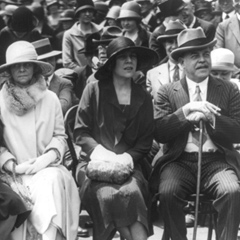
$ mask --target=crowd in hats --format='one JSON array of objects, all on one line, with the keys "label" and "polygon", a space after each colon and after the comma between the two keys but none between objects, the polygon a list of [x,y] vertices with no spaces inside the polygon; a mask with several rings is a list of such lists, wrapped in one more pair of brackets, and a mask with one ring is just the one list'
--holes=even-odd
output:
[{"label": "crowd in hats", "polygon": [[[204,168],[201,189],[213,199],[213,205],[220,216],[216,230],[219,240],[236,240],[240,218],[240,196],[238,154],[240,139],[240,3],[234,0],[0,0],[0,170],[16,181],[16,174],[25,190],[22,196],[19,189],[10,185],[8,199],[28,201],[28,205],[15,207],[17,211],[11,212],[12,203],[6,203],[7,214],[0,208],[0,236],[2,222],[8,224],[2,240],[23,240],[27,239],[58,240],[63,239],[74,240],[89,236],[88,230],[79,226],[79,214],[82,209],[86,209],[93,222],[93,240],[110,240],[117,231],[125,240],[145,240],[153,234],[151,214],[152,208],[159,208],[164,222],[165,234],[173,240],[186,239],[186,227],[192,227],[195,220],[193,215],[185,214],[183,210],[185,199],[191,194],[196,183],[196,156],[200,146],[195,137],[199,135],[199,122],[203,123],[202,159]],[[61,164],[69,156],[65,153],[67,149],[64,120],[72,109],[76,111],[71,137],[79,163],[73,177]],[[0,180],[0,200],[4,190]],[[119,182],[119,176],[125,181]]]}]

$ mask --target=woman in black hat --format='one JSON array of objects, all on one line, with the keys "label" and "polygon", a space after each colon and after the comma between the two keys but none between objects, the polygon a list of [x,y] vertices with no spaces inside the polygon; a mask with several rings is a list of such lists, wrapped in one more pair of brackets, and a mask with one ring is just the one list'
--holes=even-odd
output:
[{"label": "woman in black hat", "polygon": [[[107,240],[112,238],[117,230],[127,240],[146,240],[147,236],[151,234],[151,227],[148,220],[148,204],[149,198],[147,182],[145,178],[148,174],[147,170],[151,170],[149,163],[143,158],[149,151],[151,147],[153,138],[153,108],[150,95],[139,85],[134,83],[132,78],[137,69],[149,68],[157,62],[158,56],[154,51],[144,47],[138,47],[128,38],[121,36],[111,41],[107,49],[107,60],[103,66],[94,74],[99,81],[88,84],[83,93],[78,109],[74,133],[74,137],[77,144],[81,146],[84,153],[86,153],[89,163],[87,169],[86,164],[82,162],[78,168],[78,180],[80,187],[80,196],[82,201],[83,207],[87,210],[93,221],[93,240]],[[102,170],[107,172],[103,177],[97,170],[94,177],[94,164],[100,164]],[[123,182],[119,180],[124,170],[128,178]],[[115,166],[115,164],[120,166],[113,169],[109,166]],[[88,172],[88,177],[86,177],[86,169]],[[114,173],[109,172],[110,168]],[[129,177],[128,173],[132,173]]]},{"label": "woman in black hat", "polygon": [[0,31],[0,65],[4,64],[6,61],[5,62],[6,49],[13,43],[20,40],[31,42],[41,39],[41,35],[40,34],[35,28],[38,24],[37,20],[34,16],[33,12],[26,7],[22,6],[17,8],[13,13],[11,20],[8,22],[8,26],[7,26]]}]

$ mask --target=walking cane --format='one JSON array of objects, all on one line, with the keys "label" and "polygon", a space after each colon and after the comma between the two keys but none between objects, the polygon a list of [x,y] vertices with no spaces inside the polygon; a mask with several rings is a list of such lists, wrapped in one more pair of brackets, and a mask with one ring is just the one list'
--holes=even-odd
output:
[{"label": "walking cane", "polygon": [[199,145],[198,160],[198,164],[197,181],[196,194],[195,211],[194,231],[193,234],[193,240],[196,240],[197,228],[198,218],[199,204],[200,186],[201,176],[201,172],[202,154],[203,136],[203,120],[200,120],[200,124]]}]

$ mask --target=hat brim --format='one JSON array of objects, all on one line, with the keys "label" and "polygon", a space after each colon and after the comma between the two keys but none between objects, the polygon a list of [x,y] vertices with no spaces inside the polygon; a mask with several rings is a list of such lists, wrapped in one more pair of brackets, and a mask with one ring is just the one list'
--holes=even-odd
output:
[{"label": "hat brim", "polygon": [[117,37],[112,37],[114,38],[107,39],[97,40],[93,39],[93,43],[97,45],[104,44],[109,44],[112,40],[116,38]]},{"label": "hat brim", "polygon": [[94,75],[96,79],[100,80],[98,81],[107,80],[109,80],[105,77],[110,75],[109,74],[112,70],[111,68],[110,70],[111,62],[112,64],[114,58],[119,54],[126,51],[130,51],[130,50],[136,53],[137,55],[137,61],[138,69],[136,70],[141,70],[152,67],[153,66],[158,63],[159,58],[157,53],[153,50],[145,47],[133,46],[131,47],[127,47],[118,51],[117,51],[111,55],[111,57],[106,61],[104,65],[97,70]]},{"label": "hat brim", "polygon": [[20,63],[33,63],[39,66],[42,70],[42,75],[44,76],[48,76],[52,74],[54,70],[53,66],[51,64],[36,60],[26,60],[26,61],[7,63],[0,66],[0,73],[4,72],[5,71],[10,67],[15,64]]},{"label": "hat brim", "polygon": [[38,55],[38,60],[40,60],[48,58],[57,56],[63,53],[60,51],[55,50],[53,51],[52,51],[48,53],[40,55]]},{"label": "hat brim", "polygon": [[157,41],[163,41],[167,39],[178,38],[176,37],[180,34],[178,33],[174,34],[168,35],[160,35],[157,39]]},{"label": "hat brim", "polygon": [[90,5],[85,5],[81,7],[80,6],[77,10],[76,8],[75,14],[75,18],[79,13],[80,11],[81,13],[81,11],[86,9],[90,9],[94,11],[95,14],[96,12],[96,10],[94,6]]},{"label": "hat brim", "polygon": [[199,50],[209,47],[211,48],[212,47],[216,44],[217,40],[215,39],[213,40],[208,43],[202,45],[196,46],[191,46],[181,47],[176,49],[171,52],[171,56],[175,61],[179,61],[178,60],[183,54],[192,50]]}]

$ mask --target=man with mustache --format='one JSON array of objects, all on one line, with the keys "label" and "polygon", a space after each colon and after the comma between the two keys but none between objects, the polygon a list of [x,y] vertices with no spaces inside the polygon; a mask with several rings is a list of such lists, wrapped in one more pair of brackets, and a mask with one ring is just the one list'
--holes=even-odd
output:
[{"label": "man with mustache", "polygon": [[178,36],[178,48],[171,52],[171,57],[182,64],[186,77],[179,81],[164,85],[158,91],[155,106],[155,139],[159,142],[164,143],[163,154],[157,161],[149,181],[149,185],[158,196],[160,201],[160,209],[163,216],[165,230],[172,240],[187,240],[186,233],[184,207],[188,196],[196,192],[199,143],[199,121],[203,120],[202,173],[201,178],[200,191],[213,199],[213,206],[218,213],[217,225],[216,229],[219,240],[236,240],[240,218],[240,188],[239,184],[240,170],[240,155],[233,147],[233,143],[240,143],[240,94],[237,86],[227,81],[216,80],[210,76],[211,66],[210,52],[217,40],[208,40],[201,27],[194,29],[185,29]]}]

